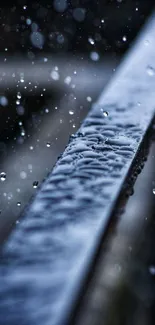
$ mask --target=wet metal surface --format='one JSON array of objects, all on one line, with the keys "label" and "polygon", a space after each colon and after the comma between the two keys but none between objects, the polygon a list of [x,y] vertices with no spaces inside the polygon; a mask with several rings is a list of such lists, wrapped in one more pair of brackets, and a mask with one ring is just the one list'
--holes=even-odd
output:
[{"label": "wet metal surface", "polygon": [[154,115],[155,99],[154,91],[155,85],[155,61],[154,38],[155,18],[153,17],[150,23],[122,65],[115,78],[96,104],[78,132],[72,139],[50,175],[39,191],[34,201],[27,210],[23,219],[12,234],[3,249],[1,258],[0,275],[1,282],[0,291],[0,323],[7,325],[27,325],[32,324],[43,325],[66,325],[68,313],[78,294],[79,284],[87,273],[88,268],[108,222],[111,213],[134,158]]}]

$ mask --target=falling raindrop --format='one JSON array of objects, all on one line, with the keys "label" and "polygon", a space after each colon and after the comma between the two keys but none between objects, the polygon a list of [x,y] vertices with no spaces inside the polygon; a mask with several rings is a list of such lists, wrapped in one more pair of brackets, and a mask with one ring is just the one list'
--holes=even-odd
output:
[{"label": "falling raindrop", "polygon": [[90,37],[89,36],[88,41],[91,45],[94,45],[95,44],[94,40]]},{"label": "falling raindrop", "polygon": [[107,111],[103,111],[103,115],[104,117],[108,117],[108,112]]},{"label": "falling raindrop", "polygon": [[31,33],[30,38],[32,45],[37,48],[41,49],[43,48],[44,42],[45,41],[44,38],[43,34],[37,31],[35,31]]},{"label": "falling raindrop", "polygon": [[70,110],[69,109],[69,114],[72,115],[74,115],[74,111]]},{"label": "falling raindrop", "polygon": [[39,183],[38,181],[34,181],[33,184],[33,188],[37,188]]},{"label": "falling raindrop", "polygon": [[155,275],[155,266],[150,266],[149,269],[150,274],[151,272],[151,275]]},{"label": "falling raindrop", "polygon": [[68,76],[64,79],[64,83],[68,85],[71,83],[71,78],[72,77]]},{"label": "falling raindrop", "polygon": [[21,202],[17,202],[17,206],[20,207],[21,206]]},{"label": "falling raindrop", "polygon": [[52,79],[56,81],[59,80],[60,77],[58,72],[54,70],[53,70],[50,75]]},{"label": "falling raindrop", "polygon": [[87,98],[88,103],[89,102],[93,101],[92,100],[92,99],[89,95]]},{"label": "falling raindrop", "polygon": [[0,178],[3,183],[6,179],[6,173],[5,172],[1,172],[0,177]]},{"label": "falling raindrop", "polygon": [[127,41],[127,37],[124,35],[122,38],[122,39],[125,43]]},{"label": "falling raindrop", "polygon": [[48,148],[51,147],[51,143],[49,142],[47,142],[46,145]]},{"label": "falling raindrop", "polygon": [[90,53],[90,57],[92,61],[98,61],[100,57],[98,53],[94,51]]},{"label": "falling raindrop", "polygon": [[153,193],[155,196],[155,188],[153,188]]},{"label": "falling raindrop", "polygon": [[5,96],[1,96],[0,99],[0,105],[4,107],[8,105],[8,100]]}]

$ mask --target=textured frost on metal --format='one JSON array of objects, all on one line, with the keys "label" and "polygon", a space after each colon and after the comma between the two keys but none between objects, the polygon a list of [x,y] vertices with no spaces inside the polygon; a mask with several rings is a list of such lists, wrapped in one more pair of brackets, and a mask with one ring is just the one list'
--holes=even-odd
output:
[{"label": "textured frost on metal", "polygon": [[114,205],[137,150],[154,115],[155,101],[155,74],[148,71],[148,66],[155,69],[155,59],[154,36],[155,24],[154,17],[141,36],[138,42],[124,62],[110,85],[94,106],[78,132],[72,139],[50,175],[39,191],[35,199],[26,212],[23,219],[14,231],[3,248],[0,269],[0,324],[11,325],[28,325],[32,324],[43,325],[66,325],[67,314],[78,292],[79,283],[85,274],[98,243],[109,219],[111,210]]}]

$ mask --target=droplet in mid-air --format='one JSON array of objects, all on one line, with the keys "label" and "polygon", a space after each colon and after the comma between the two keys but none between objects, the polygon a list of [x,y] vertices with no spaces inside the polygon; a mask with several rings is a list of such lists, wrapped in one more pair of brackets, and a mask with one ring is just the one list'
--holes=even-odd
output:
[{"label": "droplet in mid-air", "polygon": [[91,60],[96,61],[98,61],[100,57],[98,53],[99,52],[92,51],[90,54],[90,56]]},{"label": "droplet in mid-air", "polygon": [[17,98],[20,99],[21,99],[21,93],[19,91],[17,94]]},{"label": "droplet in mid-air", "polygon": [[89,95],[87,98],[88,103],[89,102],[93,101],[92,100],[92,99]]},{"label": "droplet in mid-air", "polygon": [[33,184],[33,188],[37,188],[39,183],[38,181],[34,181]]},{"label": "droplet in mid-air", "polygon": [[155,74],[155,69],[153,67],[149,66],[147,68],[147,74],[150,76],[154,76]]},{"label": "droplet in mid-air", "polygon": [[90,37],[89,36],[88,41],[91,45],[94,45],[95,44],[94,40]]},{"label": "droplet in mid-air", "polygon": [[0,177],[0,179],[3,183],[6,179],[6,173],[5,172],[1,172]]},{"label": "droplet in mid-air", "polygon": [[17,202],[17,206],[20,207],[21,206],[21,202]]},{"label": "droplet in mid-air", "polygon": [[153,193],[155,196],[155,188],[153,188]]},{"label": "droplet in mid-air", "polygon": [[69,109],[69,114],[72,115],[74,115],[74,111],[70,110]]},{"label": "droplet in mid-air", "polygon": [[154,267],[153,265],[149,267],[149,272],[152,274],[150,275],[155,275],[155,265]]},{"label": "droplet in mid-air", "polygon": [[47,142],[46,145],[48,148],[52,145],[51,144],[50,142]]},{"label": "droplet in mid-air", "polygon": [[122,39],[125,43],[127,41],[127,37],[124,35],[122,38]]},{"label": "droplet in mid-air", "polygon": [[107,111],[103,111],[103,115],[104,117],[108,117],[108,112]]}]

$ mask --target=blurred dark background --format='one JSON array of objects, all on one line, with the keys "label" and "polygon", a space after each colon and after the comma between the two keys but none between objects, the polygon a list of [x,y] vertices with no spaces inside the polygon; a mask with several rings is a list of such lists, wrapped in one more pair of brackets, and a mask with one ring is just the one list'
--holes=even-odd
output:
[{"label": "blurred dark background", "polygon": [[[98,1],[94,0],[57,0],[49,1],[45,0],[35,1],[17,0],[19,1],[13,1],[10,6],[10,1],[1,1],[0,8],[0,49],[1,53],[5,53],[7,48],[9,53],[16,55],[19,52],[27,55],[30,60],[38,53],[42,52],[59,53],[64,53],[69,52],[75,55],[79,52],[90,52],[92,48],[92,44],[87,39],[92,38],[94,42],[94,47],[100,54],[105,54],[105,52],[122,53],[126,50],[144,22],[151,10],[154,4],[154,0],[142,0],[138,1],[132,0],[102,0]],[[123,41],[123,36],[126,36],[126,41]]]}]

